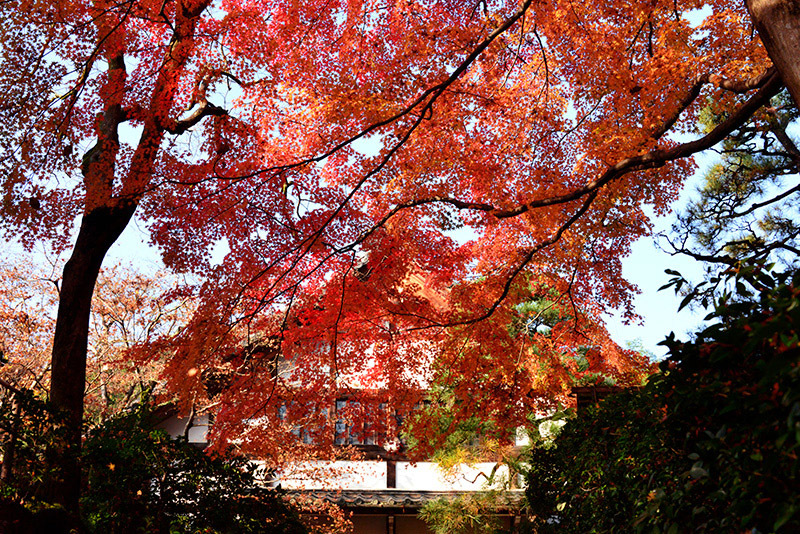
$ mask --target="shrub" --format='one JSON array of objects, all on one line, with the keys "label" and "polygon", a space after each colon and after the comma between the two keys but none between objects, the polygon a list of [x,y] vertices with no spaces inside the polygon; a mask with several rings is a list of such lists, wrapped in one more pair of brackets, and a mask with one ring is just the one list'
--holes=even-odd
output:
[{"label": "shrub", "polygon": [[771,276],[756,268],[742,268],[734,276],[735,293],[723,296],[709,319],[716,321],[684,344],[670,336],[665,342],[671,354],[643,389],[620,394],[583,413],[566,425],[552,448],[540,447],[531,452],[527,496],[530,506],[539,519],[541,531],[576,532],[800,532],[800,499],[797,482],[800,435],[800,274]]},{"label": "shrub", "polygon": [[[86,435],[82,451],[83,484],[81,500],[82,525],[74,527],[87,532],[109,534],[121,533],[298,534],[306,532],[293,508],[288,505],[278,491],[259,487],[255,466],[245,458],[231,454],[208,454],[192,446],[183,438],[174,440],[162,430],[155,429],[152,408],[145,403],[133,411],[119,415],[90,430]],[[41,421],[53,418],[44,405],[28,400],[23,426],[18,436],[16,477],[3,487],[4,498],[1,504],[8,517],[4,532],[38,532],[47,525],[50,532],[68,531],[70,524],[51,525],[66,516],[49,506],[40,487],[41,474],[46,470],[47,432],[36,433],[42,429]]]}]

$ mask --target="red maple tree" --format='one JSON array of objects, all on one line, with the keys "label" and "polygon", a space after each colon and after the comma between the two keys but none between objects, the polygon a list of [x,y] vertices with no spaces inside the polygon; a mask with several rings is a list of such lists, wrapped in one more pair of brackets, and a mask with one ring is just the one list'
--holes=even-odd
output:
[{"label": "red maple tree", "polygon": [[[663,214],[693,168],[692,155],[715,144],[759,110],[785,84],[798,101],[798,18],[793,1],[600,1],[583,4],[525,0],[412,2],[406,1],[107,0],[58,2],[14,0],[0,4],[3,19],[0,124],[3,231],[27,244],[43,239],[71,255],[64,269],[52,355],[52,402],[71,413],[74,447],[79,441],[90,308],[96,278],[109,248],[134,218],[147,228],[167,267],[187,275],[198,311],[168,369],[169,380],[186,398],[201,391],[205,371],[228,366],[237,374],[225,393],[230,416],[254,420],[282,402],[279,374],[241,349],[278,337],[296,383],[330,401],[351,373],[362,374],[410,404],[419,385],[409,370],[425,367],[448,329],[513,315],[513,303],[506,302],[523,272],[546,278],[578,310],[629,309],[634,287],[621,276],[620,259],[650,226],[643,204]],[[507,376],[518,347],[502,336],[479,333],[484,354],[494,355]],[[709,133],[696,132],[696,115],[709,97],[721,103],[723,120]],[[71,508],[77,504],[77,466],[67,460],[59,493]],[[223,242],[230,250],[221,265],[211,264],[208,250]],[[637,366],[612,350],[618,372]],[[588,346],[610,347],[598,334],[586,332]],[[475,358],[461,358],[453,371],[467,373]],[[699,27],[688,16],[705,6]],[[75,241],[69,237],[76,217],[81,220]],[[552,389],[558,392],[561,374],[553,373]]]}]

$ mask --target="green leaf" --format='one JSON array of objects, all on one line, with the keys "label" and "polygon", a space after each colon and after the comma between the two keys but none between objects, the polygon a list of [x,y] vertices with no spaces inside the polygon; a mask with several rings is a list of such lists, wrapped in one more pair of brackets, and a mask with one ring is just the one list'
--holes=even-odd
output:
[{"label": "green leaf", "polygon": [[678,311],[680,311],[685,307],[693,300],[694,296],[695,295],[690,293],[690,294],[685,297],[684,298],[681,302],[679,306]]},{"label": "green leaf", "polygon": [[689,471],[690,476],[695,479],[699,479],[708,476],[708,471],[702,467],[702,461],[697,461],[699,462],[695,462]]},{"label": "green leaf", "polygon": [[780,528],[790,520],[797,510],[794,506],[788,504],[784,504],[779,510],[778,518],[775,522],[773,528],[776,531]]}]

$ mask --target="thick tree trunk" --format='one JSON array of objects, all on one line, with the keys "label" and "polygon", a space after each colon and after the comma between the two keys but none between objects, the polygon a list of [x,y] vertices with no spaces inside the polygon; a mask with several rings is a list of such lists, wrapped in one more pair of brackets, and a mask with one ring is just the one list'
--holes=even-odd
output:
[{"label": "thick tree trunk", "polygon": [[20,431],[22,406],[16,392],[14,391],[12,405],[12,421],[11,426],[7,433],[6,439],[3,448],[2,468],[0,470],[0,485],[8,485],[12,483],[14,469],[15,465],[16,449]]},{"label": "thick tree trunk", "polygon": [[[119,237],[131,219],[142,196],[150,184],[154,162],[166,131],[179,135],[208,115],[219,115],[225,112],[205,101],[187,120],[177,121],[168,117],[180,86],[178,81],[194,48],[195,25],[212,0],[177,1],[173,33],[162,64],[154,81],[150,110],[136,113],[144,128],[125,178],[117,176],[117,158],[119,150],[118,126],[131,118],[123,106],[128,89],[125,63],[126,37],[126,23],[111,17],[97,17],[98,35],[104,35],[98,45],[104,52],[108,67],[106,81],[100,92],[103,103],[103,111],[97,129],[97,144],[84,155],[82,169],[86,191],[86,208],[72,256],[64,268],[53,346],[50,399],[54,406],[66,415],[63,426],[67,436],[50,461],[57,475],[48,481],[47,497],[62,505],[77,518],[80,487],[80,452],[89,324],[93,292],[102,263],[110,247]],[[120,187],[115,188],[115,176]]]},{"label": "thick tree trunk", "polygon": [[64,268],[52,355],[52,371],[50,399],[55,408],[65,415],[66,442],[56,447],[52,461],[58,475],[49,482],[50,486],[46,491],[49,498],[62,505],[72,514],[77,514],[80,488],[80,465],[79,461],[85,382],[87,346],[92,297],[96,281],[105,255],[130,221],[137,205],[131,202],[115,208],[99,207],[84,215],[72,255]]},{"label": "thick tree trunk", "polygon": [[800,2],[796,0],[744,0],[761,39],[784,84],[788,89],[796,105],[800,107]]}]

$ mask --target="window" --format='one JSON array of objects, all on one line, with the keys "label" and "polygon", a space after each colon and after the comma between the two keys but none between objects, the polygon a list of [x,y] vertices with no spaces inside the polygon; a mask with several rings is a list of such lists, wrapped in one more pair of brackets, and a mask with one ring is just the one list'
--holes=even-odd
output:
[{"label": "window", "polygon": [[387,434],[389,418],[385,403],[367,399],[345,398],[336,401],[335,406],[336,415],[334,444],[343,446],[350,445],[382,446],[387,440]]}]

